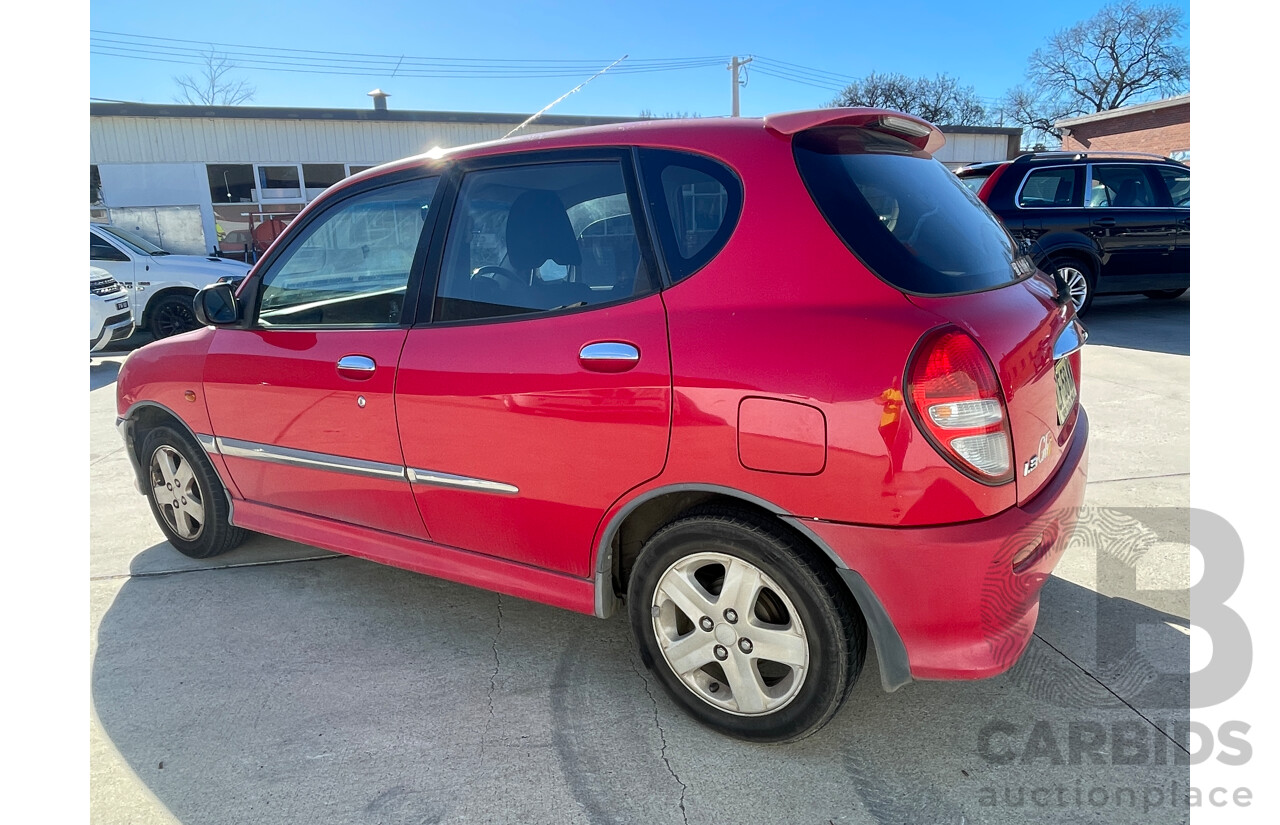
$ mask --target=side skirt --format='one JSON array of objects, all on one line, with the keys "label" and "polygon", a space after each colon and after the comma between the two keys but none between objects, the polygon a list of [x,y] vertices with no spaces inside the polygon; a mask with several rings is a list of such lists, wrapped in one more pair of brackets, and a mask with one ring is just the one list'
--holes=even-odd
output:
[{"label": "side skirt", "polygon": [[459,583],[591,615],[596,608],[593,582],[459,549],[241,500],[236,500],[234,524],[239,527]]}]

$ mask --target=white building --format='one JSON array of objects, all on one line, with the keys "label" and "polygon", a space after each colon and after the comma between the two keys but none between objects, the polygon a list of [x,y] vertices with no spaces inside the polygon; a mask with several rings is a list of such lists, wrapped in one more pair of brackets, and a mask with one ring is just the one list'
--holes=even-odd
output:
[{"label": "white building", "polygon": [[[229,256],[253,258],[255,240],[260,251],[304,205],[340,179],[368,167],[428,151],[501,138],[529,118],[523,114],[387,110],[384,94],[375,91],[373,109],[318,109],[91,102],[90,109],[91,219],[111,222],[137,231],[174,253],[207,254],[217,250]],[[943,126],[948,142],[936,156],[951,168],[973,162],[1004,159],[1016,154],[1021,130]],[[639,118],[544,115],[521,130],[521,134],[629,121]]]}]

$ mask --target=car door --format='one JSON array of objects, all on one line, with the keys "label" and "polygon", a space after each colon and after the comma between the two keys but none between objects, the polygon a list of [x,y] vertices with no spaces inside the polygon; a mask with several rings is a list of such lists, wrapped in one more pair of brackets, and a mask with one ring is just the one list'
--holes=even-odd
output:
[{"label": "car door", "polygon": [[588,576],[593,537],[605,510],[630,489],[662,473],[670,430],[671,384],[665,312],[628,154],[610,150],[543,155],[537,162],[471,165],[461,171],[449,226],[427,269],[437,274],[434,300],[422,304],[431,321],[410,329],[400,364],[396,401],[405,459],[419,506],[435,542],[582,577]]},{"label": "car door", "polygon": [[1178,227],[1171,264],[1170,276],[1182,276],[1182,281],[1170,284],[1174,288],[1190,285],[1190,168],[1169,165],[1158,167],[1158,172],[1169,197],[1169,207],[1172,211]]},{"label": "car door", "polygon": [[421,269],[420,244],[429,227],[429,208],[438,179],[418,177],[380,185],[374,182],[338,199],[310,217],[260,269],[240,293],[247,301],[245,328],[217,328],[207,354],[204,380],[207,406],[218,445],[236,486],[245,499],[278,508],[415,537],[428,536],[405,475],[393,400],[397,364],[415,306],[415,261]]},{"label": "car door", "polygon": [[1149,165],[1117,163],[1090,164],[1090,187],[1086,197],[1089,225],[1086,230],[1094,237],[1103,254],[1100,290],[1113,292],[1136,291],[1152,288],[1160,283],[1160,276],[1170,271],[1178,232],[1177,220],[1160,198],[1161,185]]}]

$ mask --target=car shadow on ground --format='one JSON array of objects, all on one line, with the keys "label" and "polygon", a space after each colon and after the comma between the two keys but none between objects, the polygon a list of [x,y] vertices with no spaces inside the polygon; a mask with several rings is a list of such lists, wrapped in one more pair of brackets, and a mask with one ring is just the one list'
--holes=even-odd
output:
[{"label": "car shadow on ground", "polygon": [[[747,821],[814,822],[1077,822],[1097,815],[1110,822],[1186,822],[1186,808],[1163,799],[1189,781],[1185,741],[1174,744],[1141,714],[1176,733],[1189,705],[1185,693],[1146,694],[1128,669],[1109,684],[1108,663],[1075,648],[1093,638],[1100,601],[1109,598],[1057,578],[1045,590],[1041,622],[1067,625],[1048,642],[1039,634],[1009,674],[977,682],[915,682],[890,695],[882,692],[873,653],[843,710],[818,734],[792,745],[761,746],[731,740],[702,728],[673,704],[641,664],[622,616],[604,621],[351,558],[132,576],[120,586],[101,621],[91,676],[92,703],[105,734],[137,778],[183,823],[443,822],[492,821],[620,822]],[[1189,638],[1167,625],[1170,615],[1128,601],[1119,609],[1160,637],[1142,678],[1161,668],[1184,674],[1189,664]],[[1066,801],[1043,806],[1030,795],[1039,788],[1066,788]],[[172,549],[161,543],[139,569],[153,570]],[[1102,813],[1089,795],[1095,787],[1109,799]]]},{"label": "car shadow on ground", "polygon": [[89,367],[90,377],[90,392],[115,383],[121,364],[115,360],[98,360],[92,356]]},{"label": "car shadow on ground", "polygon": [[1177,299],[1171,300],[1155,300],[1140,296],[1098,296],[1082,319],[1089,333],[1088,343],[1093,344],[1190,356],[1190,292]]}]

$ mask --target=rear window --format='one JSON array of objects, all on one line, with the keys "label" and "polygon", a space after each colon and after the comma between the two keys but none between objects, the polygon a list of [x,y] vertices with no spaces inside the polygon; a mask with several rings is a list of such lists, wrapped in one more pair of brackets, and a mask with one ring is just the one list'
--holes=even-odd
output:
[{"label": "rear window", "polygon": [[992,173],[975,171],[976,172],[958,172],[957,174],[962,183],[973,192],[976,194],[980,191],[983,185],[990,177]]},{"label": "rear window", "polygon": [[1008,232],[962,181],[939,162],[900,138],[868,130],[826,126],[798,134],[792,143],[799,172],[815,203],[848,248],[881,279],[904,292],[923,295],[959,294],[994,288],[1023,279],[1035,268],[1019,251]]}]

